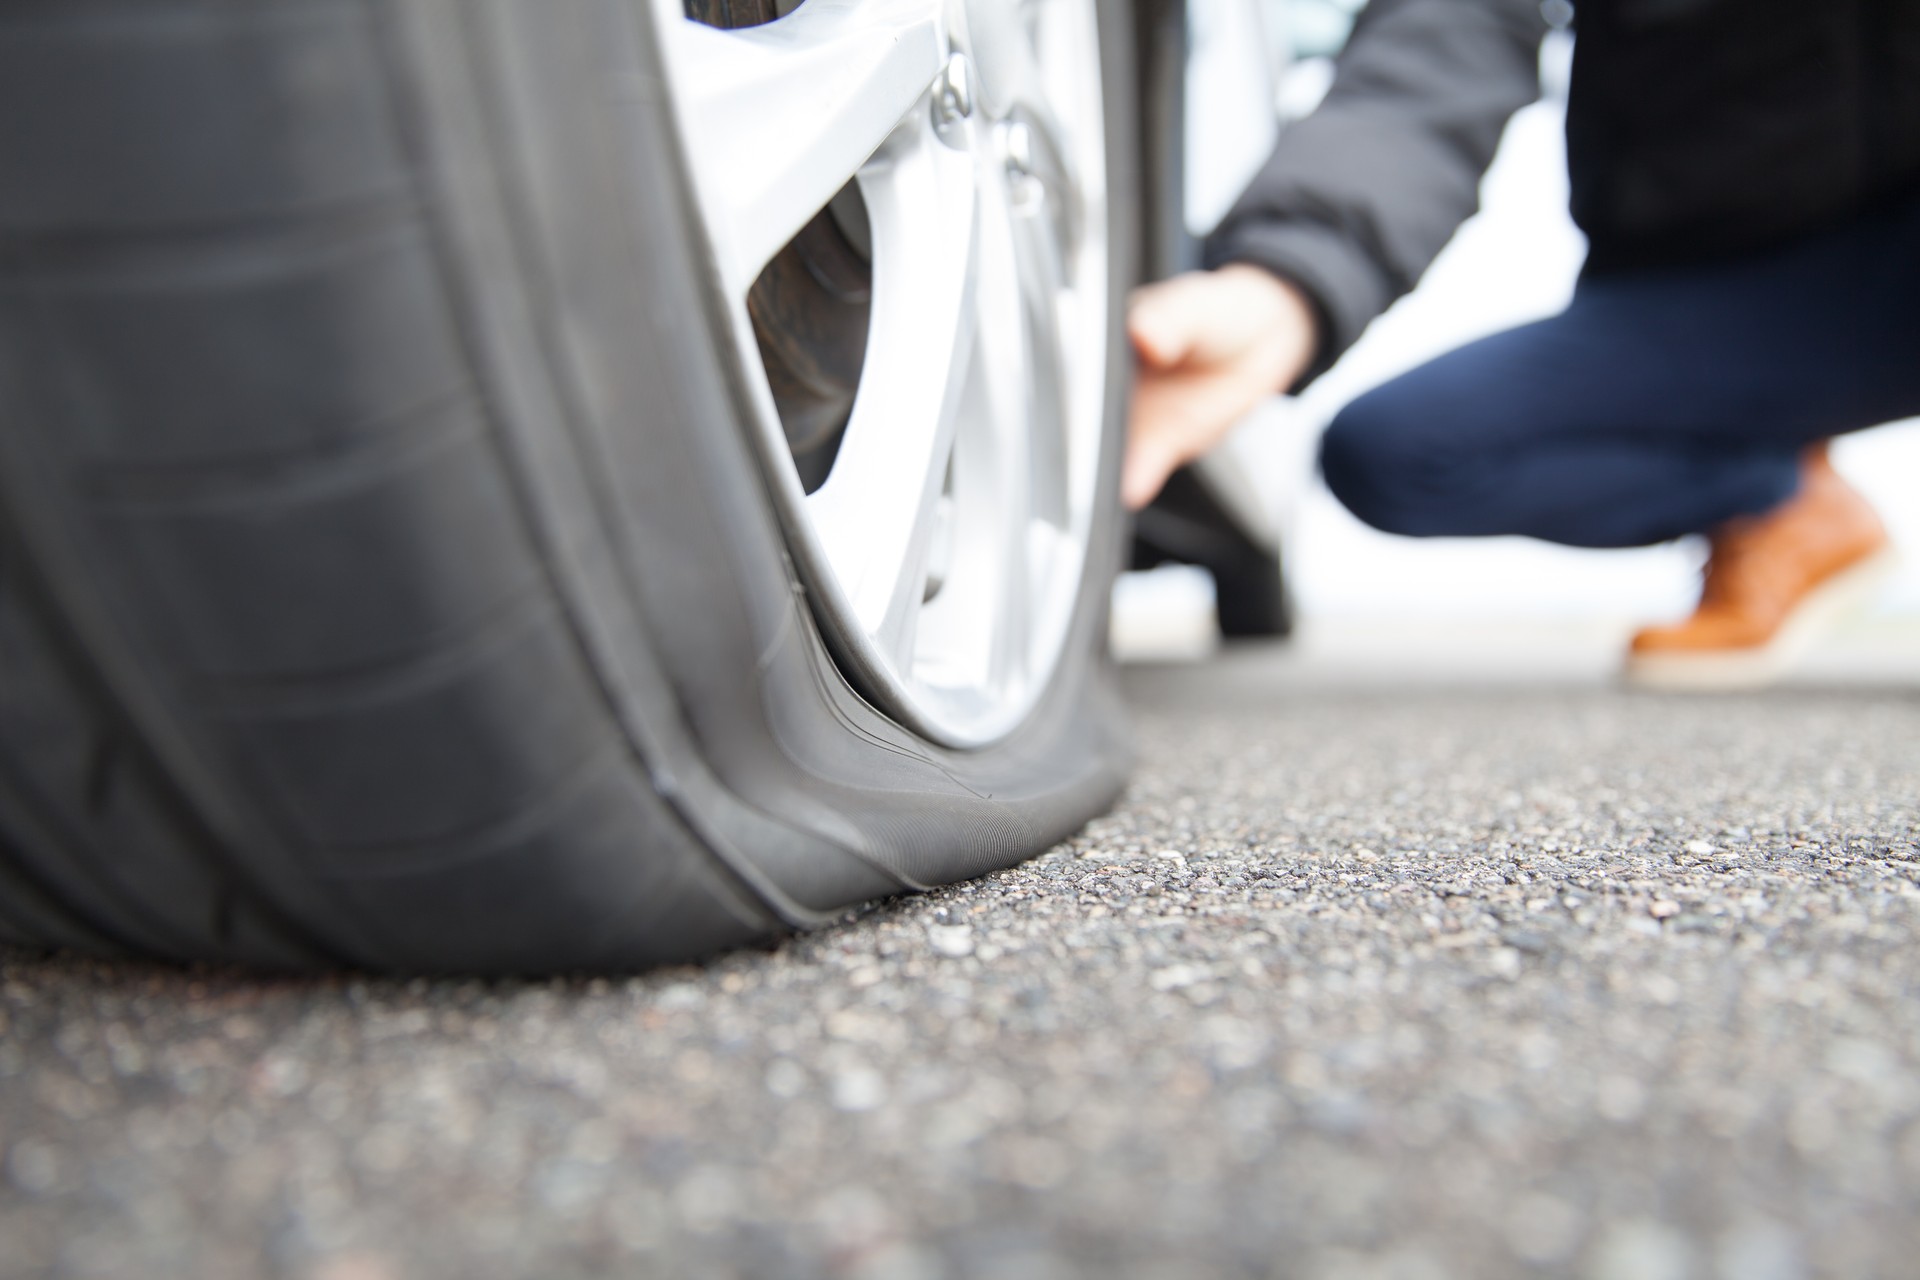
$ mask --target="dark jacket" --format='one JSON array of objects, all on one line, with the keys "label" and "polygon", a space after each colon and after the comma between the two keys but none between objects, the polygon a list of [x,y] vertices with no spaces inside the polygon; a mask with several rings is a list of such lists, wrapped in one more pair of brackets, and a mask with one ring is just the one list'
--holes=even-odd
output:
[{"label": "dark jacket", "polygon": [[[1567,126],[1572,216],[1589,238],[1589,273],[1653,268],[1748,253],[1842,221],[1876,203],[1920,188],[1920,0],[1580,0]],[[1322,107],[1284,131],[1273,154],[1206,246],[1209,265],[1241,260],[1264,266],[1302,286],[1321,312],[1325,341],[1305,381],[1324,370],[1388,304],[1408,290],[1477,202],[1478,183],[1510,114],[1537,96],[1537,48],[1545,27],[1535,0],[1373,0],[1360,16]]]}]

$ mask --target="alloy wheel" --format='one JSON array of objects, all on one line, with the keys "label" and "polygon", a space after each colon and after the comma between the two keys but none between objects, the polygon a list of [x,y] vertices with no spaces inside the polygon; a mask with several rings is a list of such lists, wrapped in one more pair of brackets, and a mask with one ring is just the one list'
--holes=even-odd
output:
[{"label": "alloy wheel", "polygon": [[981,746],[1009,733],[1036,705],[1060,657],[1088,560],[1105,417],[1109,301],[1104,119],[1095,0],[807,0],[789,12],[728,12],[762,0],[650,0],[662,35],[669,93],[759,449],[818,623],[854,682],[890,714],[931,739],[956,747]]}]

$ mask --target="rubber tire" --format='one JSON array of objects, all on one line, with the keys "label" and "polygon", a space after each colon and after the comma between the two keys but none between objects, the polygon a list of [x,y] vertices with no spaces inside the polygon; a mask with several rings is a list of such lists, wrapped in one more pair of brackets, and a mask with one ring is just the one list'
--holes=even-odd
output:
[{"label": "rubber tire", "polygon": [[1136,259],[1126,10],[1102,5],[1114,238],[1108,435],[1094,548],[1064,661],[1034,714],[1008,739],[974,752],[940,750],[881,715],[845,681],[820,639],[773,516],[662,99],[656,41],[631,0],[15,0],[0,33],[0,491],[0,938],[190,960],[486,973],[635,969],[826,921],[861,900],[978,875],[1043,850],[1112,802],[1128,757],[1104,640],[1108,584],[1122,551],[1114,491],[1125,375],[1118,309]]}]

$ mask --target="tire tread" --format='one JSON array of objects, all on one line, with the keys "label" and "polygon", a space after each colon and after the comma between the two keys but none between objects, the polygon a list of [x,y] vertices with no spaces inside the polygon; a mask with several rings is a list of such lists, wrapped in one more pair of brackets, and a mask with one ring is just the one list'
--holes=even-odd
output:
[{"label": "tire tread", "polygon": [[[28,6],[29,19],[0,22],[0,72],[29,50],[71,74],[37,78],[39,135],[85,117],[93,148],[52,157],[42,136],[0,148],[0,397],[38,427],[4,460],[13,489],[53,479],[32,536],[8,535],[12,560],[79,566],[90,581],[39,593],[0,583],[0,637],[12,641],[0,715],[0,931],[16,940],[297,966],[341,957],[382,966],[544,967],[567,959],[565,909],[587,888],[540,886],[538,868],[571,858],[605,866],[624,836],[660,855],[624,889],[602,882],[636,927],[663,914],[661,954],[684,950],[683,931],[740,941],[770,924],[632,777],[633,765],[556,596],[460,335],[444,258],[387,77],[395,57],[372,5],[352,0],[240,6],[204,0]],[[292,884],[256,850],[203,827],[98,670],[74,679],[104,638],[75,634],[72,591],[91,591],[159,701],[213,761],[212,772],[311,884]],[[216,127],[207,110],[220,97],[278,111],[274,129],[239,128],[218,166],[180,152],[161,168],[134,157],[181,130]],[[572,949],[579,962],[646,960],[648,944],[609,933]],[[477,936],[504,905],[487,884],[513,885],[524,901],[524,937]],[[85,750],[49,751],[62,734],[99,742],[116,765],[104,790]],[[178,96],[188,63],[227,88]],[[256,369],[231,365],[222,351],[265,351]]]}]

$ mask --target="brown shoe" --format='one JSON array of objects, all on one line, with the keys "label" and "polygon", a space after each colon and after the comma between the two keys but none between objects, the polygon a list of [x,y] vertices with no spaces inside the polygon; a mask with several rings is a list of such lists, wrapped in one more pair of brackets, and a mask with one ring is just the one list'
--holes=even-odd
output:
[{"label": "brown shoe", "polygon": [[1889,538],[1873,509],[1829,465],[1825,443],[1804,454],[1801,486],[1794,496],[1769,513],[1730,521],[1713,531],[1700,602],[1692,617],[1676,625],[1644,628],[1633,638],[1625,674],[1631,684],[1664,689],[1735,689],[1759,687],[1777,679],[1847,607],[1865,600],[1893,563]]}]

